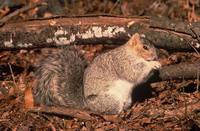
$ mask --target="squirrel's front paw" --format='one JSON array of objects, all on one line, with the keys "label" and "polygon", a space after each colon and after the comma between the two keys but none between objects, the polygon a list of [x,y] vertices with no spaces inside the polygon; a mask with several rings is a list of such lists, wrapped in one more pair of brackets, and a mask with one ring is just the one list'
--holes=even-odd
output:
[{"label": "squirrel's front paw", "polygon": [[158,70],[160,67],[161,69],[161,64],[157,61],[151,61],[150,64],[151,65],[153,69]]}]

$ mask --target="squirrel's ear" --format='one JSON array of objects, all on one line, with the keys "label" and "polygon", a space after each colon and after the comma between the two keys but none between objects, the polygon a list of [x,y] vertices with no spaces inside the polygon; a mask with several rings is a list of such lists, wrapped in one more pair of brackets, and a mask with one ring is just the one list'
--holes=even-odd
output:
[{"label": "squirrel's ear", "polygon": [[130,46],[134,46],[138,44],[139,42],[140,44],[140,35],[137,33],[135,33],[130,39],[128,42],[128,43]]}]

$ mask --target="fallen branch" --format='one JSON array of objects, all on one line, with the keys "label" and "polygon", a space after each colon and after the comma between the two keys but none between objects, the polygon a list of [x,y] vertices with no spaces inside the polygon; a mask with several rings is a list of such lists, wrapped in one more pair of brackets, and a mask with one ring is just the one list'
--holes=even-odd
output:
[{"label": "fallen branch", "polygon": [[129,39],[131,35],[137,32],[141,34],[152,42],[155,46],[160,48],[164,48],[168,50],[200,50],[199,37],[197,34],[200,34],[200,23],[177,22],[166,19],[155,19],[147,17],[131,17],[109,16],[89,16],[83,17],[58,17],[47,19],[31,20],[18,23],[12,23],[4,25],[0,30],[0,49],[20,49],[24,48],[28,49],[32,48],[49,47],[62,46],[74,44],[122,44]]},{"label": "fallen branch", "polygon": [[188,79],[194,79],[198,78],[199,75],[200,77],[200,62],[198,61],[194,63],[183,63],[172,65],[166,66],[160,69],[159,72],[159,80],[174,80],[181,79],[179,80]]},{"label": "fallen branch", "polygon": [[1,20],[0,18],[0,28],[2,26],[9,20],[15,16],[19,15],[19,14],[34,8],[43,5],[41,3],[37,3],[35,4],[31,4],[23,7],[13,12],[8,15],[4,16]]},{"label": "fallen branch", "polygon": [[67,116],[78,118],[84,120],[92,120],[95,118],[90,115],[91,113],[92,112],[77,109],[62,107],[50,107],[44,106],[46,107],[33,107],[27,110],[30,112],[33,112],[38,113],[38,112],[42,113],[46,113],[50,114],[59,115]]},{"label": "fallen branch", "polygon": [[150,82],[156,82],[170,80],[188,80],[195,79],[199,78],[200,74],[200,61],[195,61],[197,62],[191,63],[186,62],[172,65],[163,66],[160,70],[156,72],[154,76],[153,75],[149,81]]}]

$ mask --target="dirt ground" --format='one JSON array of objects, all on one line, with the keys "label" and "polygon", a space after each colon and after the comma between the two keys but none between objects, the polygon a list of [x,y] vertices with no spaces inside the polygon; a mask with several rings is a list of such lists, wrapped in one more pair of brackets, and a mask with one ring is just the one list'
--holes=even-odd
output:
[{"label": "dirt ground", "polygon": [[[46,48],[42,49],[23,50],[9,51],[0,51],[0,130],[17,130],[21,131],[32,130],[86,130],[95,130],[99,131],[108,130],[118,130],[122,131],[131,130],[186,130],[196,131],[200,130],[200,98],[199,79],[191,80],[178,80],[164,81],[150,84],[150,87],[143,87],[138,92],[136,89],[136,94],[140,96],[131,109],[117,116],[108,116],[94,115],[94,120],[85,120],[61,115],[57,115],[50,113],[30,112],[25,108],[27,104],[25,100],[27,96],[26,94],[30,93],[28,89],[32,88],[34,79],[34,71],[38,61],[46,57],[47,52],[59,50],[60,49],[51,49]],[[164,16],[170,19],[185,21],[200,21],[200,0],[113,0],[60,0],[56,1],[50,0],[42,0],[48,4],[43,7],[38,7],[22,13],[14,17],[8,22],[12,21],[13,22],[21,20],[45,17],[56,15],[77,15],[107,13],[116,15],[133,16],[131,15],[148,16]],[[162,59],[167,59],[172,61],[172,63],[193,62],[200,59],[198,52],[177,52],[167,51],[163,49],[159,49],[162,53],[158,56]],[[4,0],[0,0],[0,19],[12,12],[17,10],[24,6],[41,1],[37,0],[22,0],[16,1]],[[80,51],[84,51],[87,59],[92,60],[94,56],[103,51],[114,47],[105,45],[104,45],[88,46],[79,46]]]}]

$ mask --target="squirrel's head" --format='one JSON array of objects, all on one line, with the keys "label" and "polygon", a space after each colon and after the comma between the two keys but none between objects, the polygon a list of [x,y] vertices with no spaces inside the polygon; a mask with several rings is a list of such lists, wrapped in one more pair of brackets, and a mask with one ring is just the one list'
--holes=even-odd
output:
[{"label": "squirrel's head", "polygon": [[140,38],[140,35],[137,33],[135,33],[130,39],[127,43],[127,46],[129,46],[131,50],[132,51],[137,55],[140,57],[141,57],[148,61],[155,60],[157,59],[157,56],[156,51],[153,45],[147,40]]}]

